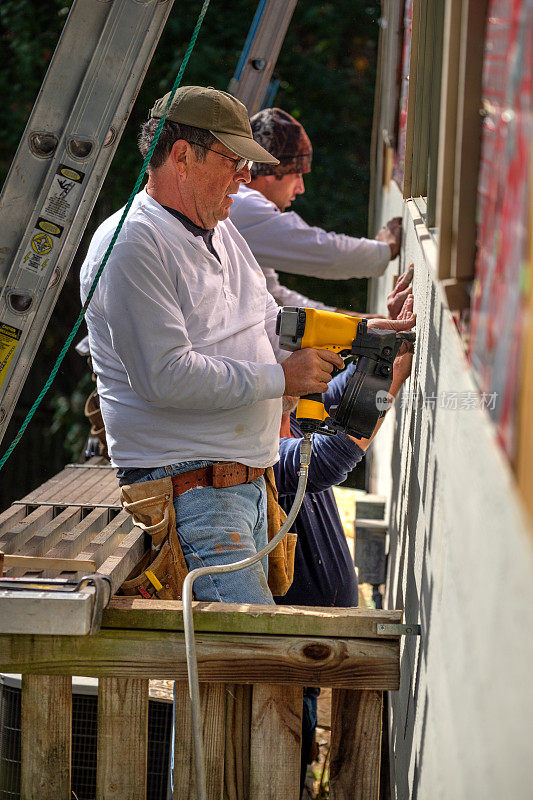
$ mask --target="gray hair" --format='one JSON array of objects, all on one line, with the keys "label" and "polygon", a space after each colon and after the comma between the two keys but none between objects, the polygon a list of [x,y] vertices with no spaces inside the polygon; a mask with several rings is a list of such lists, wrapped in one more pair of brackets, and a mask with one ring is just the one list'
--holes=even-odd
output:
[{"label": "gray hair", "polygon": [[[202,162],[206,159],[206,148],[210,147],[218,140],[207,130],[169,121],[165,121],[149,164],[149,169],[156,169],[164,163],[170,153],[175,142],[182,139],[190,143],[197,159]],[[139,149],[144,160],[149,151],[154,135],[160,120],[156,118],[150,118],[142,125],[138,140]]]}]

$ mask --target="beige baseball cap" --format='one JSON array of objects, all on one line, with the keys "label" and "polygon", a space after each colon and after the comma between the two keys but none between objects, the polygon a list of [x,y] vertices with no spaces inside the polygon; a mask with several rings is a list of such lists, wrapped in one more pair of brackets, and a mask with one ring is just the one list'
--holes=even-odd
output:
[{"label": "beige baseball cap", "polygon": [[[228,93],[208,87],[184,86],[177,90],[167,115],[166,120],[208,130],[216,138],[238,156],[260,163],[279,164],[278,160],[254,140],[246,107],[238,100]],[[162,118],[171,92],[157,100],[150,112],[151,118]]]}]

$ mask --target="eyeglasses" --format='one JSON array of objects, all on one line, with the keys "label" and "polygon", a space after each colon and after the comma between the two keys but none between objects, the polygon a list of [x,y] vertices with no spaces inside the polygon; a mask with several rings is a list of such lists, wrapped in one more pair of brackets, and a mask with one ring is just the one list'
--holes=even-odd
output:
[{"label": "eyeglasses", "polygon": [[245,167],[250,170],[254,162],[251,160],[244,158],[233,158],[226,155],[218,151],[196,142],[190,142],[190,143],[215,153],[233,162],[235,169],[235,173],[239,172]]}]

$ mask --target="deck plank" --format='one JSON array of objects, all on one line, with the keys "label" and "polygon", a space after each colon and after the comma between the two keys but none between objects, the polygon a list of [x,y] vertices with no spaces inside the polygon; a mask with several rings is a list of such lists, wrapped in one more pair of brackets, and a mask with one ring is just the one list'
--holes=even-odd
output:
[{"label": "deck plank", "polygon": [[[382,623],[400,623],[404,612],[397,610],[378,610],[363,608],[323,608],[292,606],[272,606],[241,604],[194,602],[195,630],[209,632],[279,634],[360,638],[400,638],[391,636],[384,637],[377,634],[377,624]],[[183,631],[182,601],[147,600],[128,597],[115,597],[104,613],[104,627]]]}]

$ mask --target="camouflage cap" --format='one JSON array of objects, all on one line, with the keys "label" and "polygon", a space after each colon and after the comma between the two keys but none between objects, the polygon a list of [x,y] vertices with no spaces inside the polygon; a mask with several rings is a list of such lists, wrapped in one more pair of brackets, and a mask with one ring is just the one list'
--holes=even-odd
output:
[{"label": "camouflage cap", "polygon": [[307,173],[311,171],[312,153],[312,145],[302,125],[288,113],[278,108],[268,108],[260,111],[250,118],[254,140],[280,161],[279,165],[264,163],[255,163],[252,168],[252,176],[275,174],[280,175],[295,173]]}]

